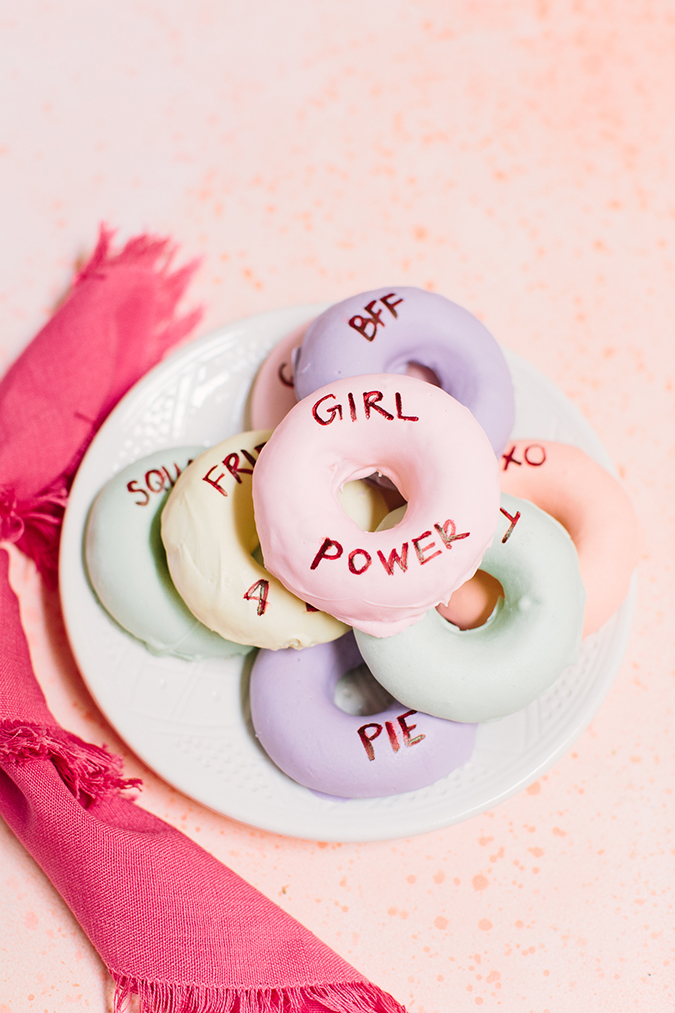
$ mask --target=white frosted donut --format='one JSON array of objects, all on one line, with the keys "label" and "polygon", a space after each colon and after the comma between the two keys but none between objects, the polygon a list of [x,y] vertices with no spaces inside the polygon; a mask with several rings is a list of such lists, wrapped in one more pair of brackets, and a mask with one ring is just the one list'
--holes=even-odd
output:
[{"label": "white frosted donut", "polygon": [[[188,607],[202,623],[230,640],[274,650],[287,647],[301,648],[335,639],[346,631],[345,625],[294,596],[252,556],[260,545],[254,520],[251,492],[251,477],[257,464],[258,455],[270,434],[268,429],[235,435],[205,452],[180,476],[162,514],[162,537],[173,582]],[[352,509],[361,510],[361,523],[375,524],[386,511],[386,503],[377,489],[364,489],[361,483],[351,490]]]},{"label": "white frosted donut", "polygon": [[89,577],[99,599],[111,616],[127,631],[145,643],[153,653],[174,655],[186,659],[195,659],[245,653],[251,648],[222,638],[200,623],[185,605],[172,583],[160,534],[160,515],[168,494],[183,470],[204,450],[202,446],[163,449],[124,468],[107,483],[96,497],[88,518],[85,539],[85,555]]},{"label": "white frosted donut", "polygon": [[574,545],[563,526],[531,503],[503,494],[495,540],[484,556],[480,567],[500,581],[505,594],[484,626],[461,631],[432,609],[419,623],[388,639],[378,639],[356,631],[357,644],[372,674],[397,700],[417,710],[455,721],[480,722],[502,717],[526,706],[551,686],[566,667],[576,660],[581,640],[585,594]]},{"label": "white frosted donut", "polygon": [[[296,405],[274,431],[253,474],[253,491],[257,526],[266,566],[299,598],[374,636],[388,636],[421,619],[425,612],[450,596],[475,571],[493,535],[499,513],[498,464],[485,433],[468,410],[439,388],[407,376],[386,374],[355,377],[326,386]],[[408,502],[405,518],[397,527],[387,532],[360,531],[339,506],[338,494],[345,482],[379,472],[390,478]]]}]

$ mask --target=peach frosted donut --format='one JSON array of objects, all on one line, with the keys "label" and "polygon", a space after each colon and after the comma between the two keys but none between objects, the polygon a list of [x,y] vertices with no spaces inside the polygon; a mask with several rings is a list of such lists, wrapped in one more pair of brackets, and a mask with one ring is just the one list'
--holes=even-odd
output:
[{"label": "peach frosted donut", "polygon": [[500,483],[502,491],[531,501],[555,518],[566,528],[576,546],[581,574],[586,591],[586,604],[584,618],[584,635],[594,632],[617,610],[628,592],[630,579],[638,560],[640,542],[638,520],[629,498],[614,477],[580,449],[571,445],[534,439],[508,441],[500,463]]},{"label": "peach frosted donut", "polygon": [[[261,454],[252,479],[256,522],[266,566],[299,598],[376,637],[388,636],[416,622],[473,574],[493,537],[499,512],[498,465],[486,434],[469,411],[439,388],[407,376],[386,374],[354,377],[327,385],[297,404],[275,430]],[[342,511],[337,498],[344,483],[375,473],[387,475],[409,504],[404,518],[393,530],[361,531]]]},{"label": "peach frosted donut", "polygon": [[[254,521],[250,479],[257,465],[258,455],[270,433],[264,430],[235,435],[202,454],[181,474],[162,513],[162,535],[172,580],[189,609],[203,624],[229,640],[274,650],[287,647],[306,647],[332,640],[343,634],[346,628],[340,621],[315,609],[293,595],[253,557],[259,543]],[[360,483],[347,492],[353,502],[345,508],[355,510],[361,523],[375,523],[388,509],[380,493]]]}]

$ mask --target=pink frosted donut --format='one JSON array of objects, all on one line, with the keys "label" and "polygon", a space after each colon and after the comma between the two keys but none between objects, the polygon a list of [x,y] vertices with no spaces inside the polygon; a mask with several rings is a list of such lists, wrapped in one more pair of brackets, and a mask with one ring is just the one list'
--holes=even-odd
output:
[{"label": "pink frosted donut", "polygon": [[561,523],[566,528],[577,548],[580,570],[587,596],[584,617],[584,635],[594,632],[617,610],[628,592],[630,579],[638,560],[640,547],[639,524],[630,500],[615,478],[580,449],[571,445],[534,439],[509,441],[500,462],[500,482],[502,491],[517,497],[530,500]]},{"label": "pink frosted donut", "polygon": [[[314,606],[375,637],[389,636],[420,620],[427,610],[443,602],[475,571],[495,532],[499,511],[498,465],[486,434],[470,412],[441,389],[404,375],[378,374],[335,381],[297,404],[279,425],[260,455],[253,477],[255,518],[266,567],[292,592]],[[385,531],[362,531],[346,516],[337,499],[343,484],[375,472],[388,476],[409,503],[404,517],[395,527]]]},{"label": "pink frosted donut", "polygon": [[301,347],[309,321],[283,338],[272,350],[262,364],[256,376],[251,392],[250,407],[251,429],[274,429],[283,418],[297,402],[294,387],[292,360],[294,350]]}]

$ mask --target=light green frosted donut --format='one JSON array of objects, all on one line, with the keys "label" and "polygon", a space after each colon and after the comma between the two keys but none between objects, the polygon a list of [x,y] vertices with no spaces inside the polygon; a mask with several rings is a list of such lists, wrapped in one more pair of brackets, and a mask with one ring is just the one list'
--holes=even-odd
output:
[{"label": "light green frosted donut", "polygon": [[422,620],[393,636],[381,639],[355,630],[358,646],[372,674],[394,697],[410,708],[454,721],[480,722],[503,717],[528,705],[554,683],[565,668],[576,660],[581,640],[585,598],[575,546],[562,525],[529,502],[502,493],[500,518],[492,545],[484,555],[480,567],[500,581],[505,592],[488,621],[481,627],[462,631],[444,619],[435,609],[427,612]]},{"label": "light green frosted donut", "polygon": [[164,449],[136,462],[119,472],[100,491],[91,508],[85,536],[85,556],[90,579],[98,598],[109,613],[123,628],[146,644],[153,653],[195,660],[206,657],[222,657],[246,653],[252,648],[228,641],[201,624],[190,611],[177,592],[170,577],[160,533],[160,516],[168,495],[178,476],[192,459],[205,451],[203,446]]}]

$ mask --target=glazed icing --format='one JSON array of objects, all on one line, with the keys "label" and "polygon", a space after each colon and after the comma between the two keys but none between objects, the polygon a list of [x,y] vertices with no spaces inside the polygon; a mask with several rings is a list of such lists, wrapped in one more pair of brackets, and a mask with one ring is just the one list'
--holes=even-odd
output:
[{"label": "glazed icing", "polygon": [[[498,465],[485,433],[468,410],[437,387],[409,377],[383,374],[337,381],[298,403],[278,426],[262,452],[252,478],[256,521],[266,566],[298,597],[377,637],[388,636],[421,619],[427,610],[450,596],[474,572],[493,536],[499,511]],[[359,531],[339,506],[338,493],[345,482],[379,472],[391,479],[409,503],[404,520],[390,532]]]},{"label": "glazed icing", "polygon": [[576,660],[581,640],[585,595],[575,547],[564,527],[529,501],[502,494],[496,538],[484,556],[480,567],[498,579],[505,592],[488,621],[481,627],[462,631],[445,620],[434,608],[421,621],[393,637],[381,639],[356,631],[357,644],[374,677],[395,697],[410,708],[458,721],[479,722],[500,718],[523,708],[552,686],[565,668]]},{"label": "glazed icing", "polygon": [[196,660],[201,658],[246,653],[249,648],[222,638],[200,623],[186,606],[172,583],[160,534],[160,515],[170,490],[191,459],[203,453],[203,447],[180,447],[163,449],[124,468],[105,485],[94,501],[87,522],[85,537],[86,565],[92,585],[100,601],[112,617],[127,631],[145,643],[152,652]]}]

